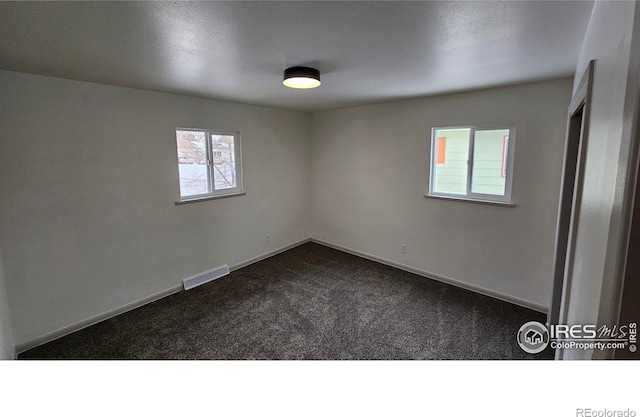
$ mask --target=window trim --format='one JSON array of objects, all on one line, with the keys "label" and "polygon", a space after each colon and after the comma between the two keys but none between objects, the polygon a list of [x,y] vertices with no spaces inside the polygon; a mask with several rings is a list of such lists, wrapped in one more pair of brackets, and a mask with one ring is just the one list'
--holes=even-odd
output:
[{"label": "window trim", "polygon": [[[243,187],[242,162],[241,139],[239,131],[233,131],[202,128],[189,128],[175,127],[176,153],[176,158],[178,170],[178,186],[179,199],[175,205],[190,203],[200,201],[204,201],[246,194]],[[205,132],[205,140],[207,164],[207,172],[208,192],[200,194],[182,197],[180,189],[180,185],[179,158],[177,150],[177,131],[184,131]],[[213,135],[230,136],[234,136],[234,150],[236,183],[236,187],[217,190],[214,189],[215,185],[215,179],[213,170],[214,162],[214,156],[211,138]]]},{"label": "window trim", "polygon": [[[497,124],[493,125],[476,125],[432,127],[429,165],[429,187],[425,197],[453,200],[494,204],[514,207],[515,205],[512,199],[512,189],[514,169],[516,134],[516,126],[512,124]],[[489,130],[505,130],[509,129],[509,136],[506,160],[507,174],[505,182],[505,196],[477,193],[471,192],[474,160],[475,132]],[[434,191],[435,174],[437,150],[437,130],[469,129],[469,153],[467,163],[468,168],[467,173],[466,194],[459,194],[439,192]]]}]

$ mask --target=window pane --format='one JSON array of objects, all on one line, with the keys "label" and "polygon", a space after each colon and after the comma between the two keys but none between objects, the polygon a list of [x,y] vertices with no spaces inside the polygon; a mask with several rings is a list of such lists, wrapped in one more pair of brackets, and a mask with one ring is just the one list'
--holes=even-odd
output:
[{"label": "window pane", "polygon": [[493,195],[504,196],[505,194],[509,131],[508,129],[501,129],[497,130],[479,130],[475,132],[474,143],[472,179],[472,193],[486,194]]},{"label": "window pane", "polygon": [[180,182],[180,193],[182,197],[205,194],[209,192],[207,167],[206,148],[206,133],[201,131],[195,131],[177,130],[176,134]]},{"label": "window pane", "polygon": [[236,171],[235,150],[234,135],[212,135],[213,166],[214,182],[214,190],[220,190],[232,188],[236,188]]},{"label": "window pane", "polygon": [[434,156],[432,160],[434,176],[433,188],[434,192],[466,195],[467,191],[467,186],[469,143],[470,129],[438,129],[436,132],[436,139],[434,145]]}]

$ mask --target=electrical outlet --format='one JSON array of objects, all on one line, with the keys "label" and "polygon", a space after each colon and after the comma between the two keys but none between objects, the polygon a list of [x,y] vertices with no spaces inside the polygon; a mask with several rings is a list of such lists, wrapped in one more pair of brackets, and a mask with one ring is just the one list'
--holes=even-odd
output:
[{"label": "electrical outlet", "polygon": [[407,245],[405,244],[401,244],[400,247],[400,253],[406,254],[407,252]]},{"label": "electrical outlet", "polygon": [[266,234],[265,238],[265,242],[268,243],[270,242],[270,234]]}]

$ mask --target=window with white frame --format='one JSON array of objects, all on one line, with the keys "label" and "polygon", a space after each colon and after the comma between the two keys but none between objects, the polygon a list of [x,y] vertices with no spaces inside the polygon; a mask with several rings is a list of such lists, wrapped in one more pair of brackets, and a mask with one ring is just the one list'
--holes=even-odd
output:
[{"label": "window with white frame", "polygon": [[429,197],[450,198],[482,202],[511,203],[511,192],[515,143],[515,126],[470,127],[463,127],[432,128]]},{"label": "window with white frame", "polygon": [[243,193],[242,180],[240,137],[239,132],[228,132],[205,129],[176,128],[176,136],[180,189],[180,201],[184,202],[239,194]]}]

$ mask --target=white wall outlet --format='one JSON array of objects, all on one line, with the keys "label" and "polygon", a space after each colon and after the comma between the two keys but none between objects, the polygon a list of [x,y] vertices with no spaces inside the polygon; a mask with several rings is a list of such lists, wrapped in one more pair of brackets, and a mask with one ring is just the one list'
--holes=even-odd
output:
[{"label": "white wall outlet", "polygon": [[405,244],[401,244],[400,247],[400,253],[406,254],[407,252],[407,245]]},{"label": "white wall outlet", "polygon": [[268,243],[270,242],[270,234],[266,234],[265,238],[265,242]]}]

